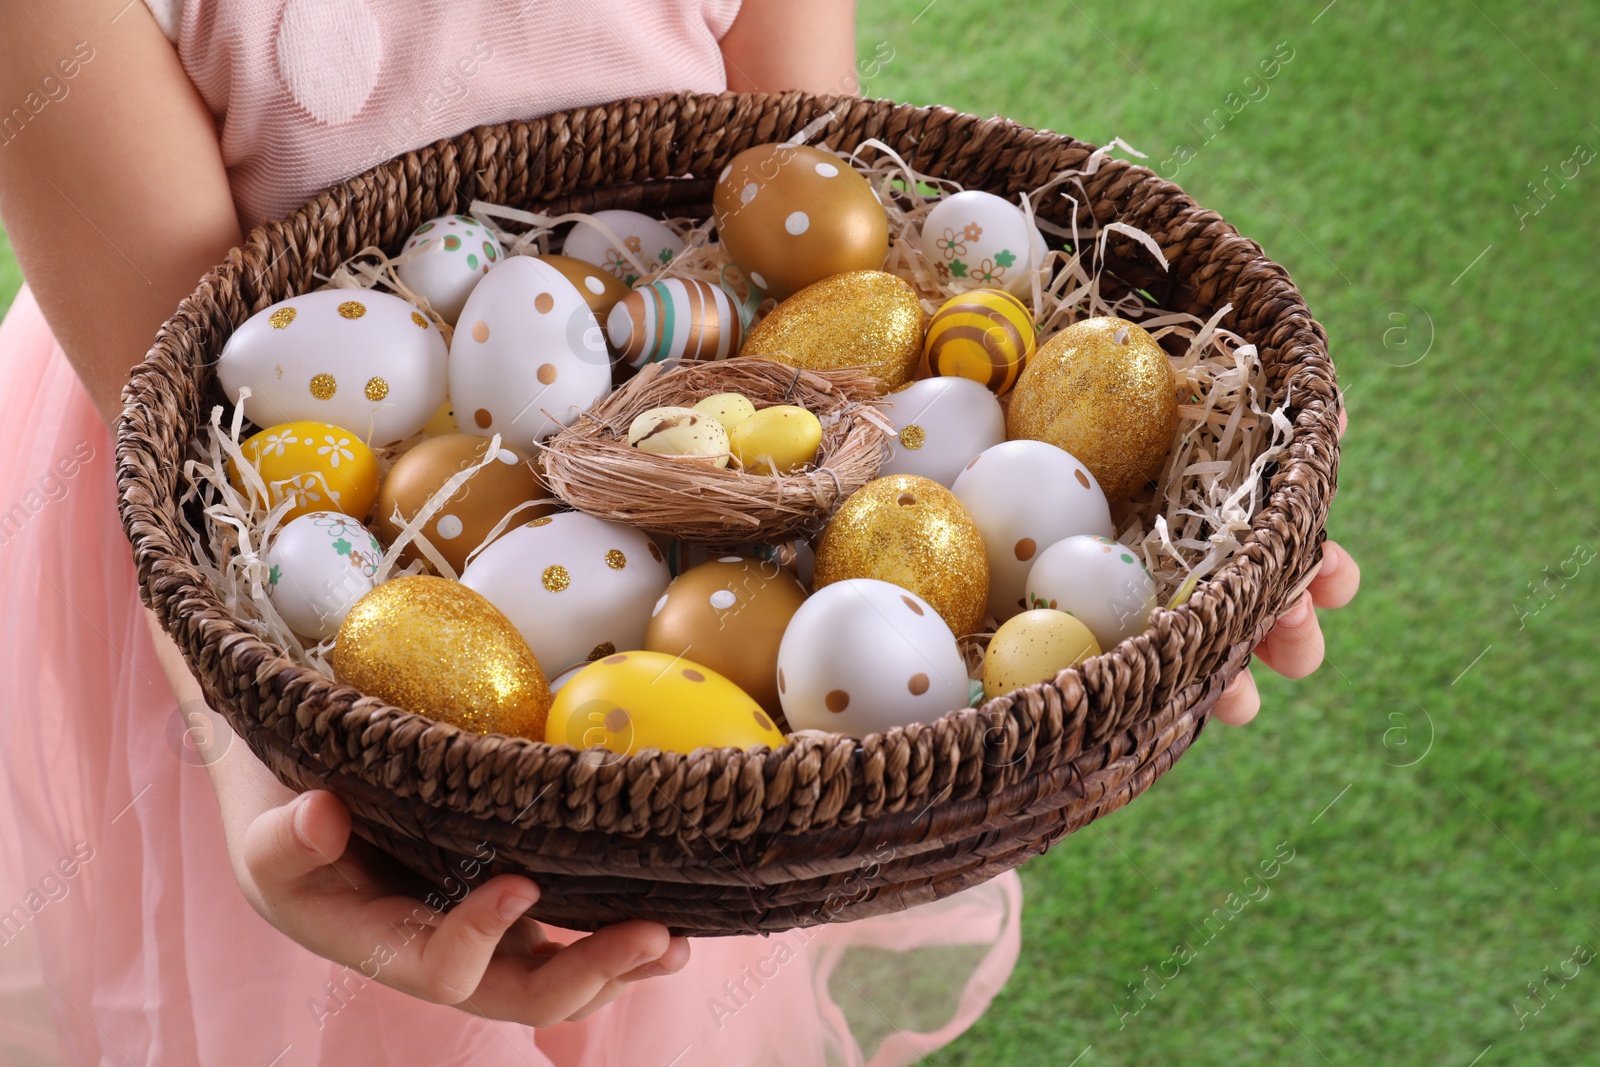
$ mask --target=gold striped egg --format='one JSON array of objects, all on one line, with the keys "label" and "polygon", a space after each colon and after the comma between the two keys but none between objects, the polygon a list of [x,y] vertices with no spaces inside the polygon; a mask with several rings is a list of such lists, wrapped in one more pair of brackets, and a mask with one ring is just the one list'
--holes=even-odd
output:
[{"label": "gold striped egg", "polygon": [[743,332],[738,310],[725,290],[696,279],[667,278],[635,289],[613,307],[607,317],[607,333],[612,346],[631,367],[638,368],[648,363],[670,360],[718,360],[730,357],[738,351]]},{"label": "gold striped egg", "polygon": [[924,350],[930,374],[963,377],[982,383],[997,395],[1003,395],[1014,385],[1025,362],[1035,351],[1036,331],[1029,311],[1018,298],[1000,290],[984,289],[958,295],[945,302],[933,316],[925,337]]}]

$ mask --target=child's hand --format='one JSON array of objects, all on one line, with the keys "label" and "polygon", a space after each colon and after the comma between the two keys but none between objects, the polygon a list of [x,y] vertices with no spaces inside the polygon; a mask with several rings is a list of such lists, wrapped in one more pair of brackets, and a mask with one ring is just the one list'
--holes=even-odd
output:
[{"label": "child's hand", "polygon": [[[1352,600],[1359,589],[1360,571],[1355,560],[1333,541],[1326,541],[1319,570],[1299,602],[1277,620],[1274,626],[1253,651],[1255,658],[1286,678],[1302,678],[1316,671],[1323,660],[1324,640],[1314,608],[1341,608]],[[1260,697],[1250,669],[1246,668],[1236,675],[1222,693],[1212,714],[1215,719],[1228,725],[1241,725],[1253,719],[1260,709]],[[1339,431],[1342,437],[1347,424],[1347,417],[1341,409]]]},{"label": "child's hand", "polygon": [[[241,887],[256,909],[283,933],[323,957],[362,970],[365,976],[424,1000],[459,1006],[470,1013],[540,1027],[586,1016],[615,998],[629,982],[678,971],[689,961],[689,944],[656,922],[631,921],[607,927],[564,947],[547,939],[541,925],[523,915],[538,897],[538,887],[526,877],[503,874],[473,889],[449,912],[442,915],[414,898],[385,894],[365,866],[345,849],[352,829],[348,808],[329,792],[316,790],[260,813],[248,826],[243,838]],[[380,964],[388,953],[375,956],[375,949],[387,943],[394,957]],[[404,943],[396,930],[412,937]]]}]

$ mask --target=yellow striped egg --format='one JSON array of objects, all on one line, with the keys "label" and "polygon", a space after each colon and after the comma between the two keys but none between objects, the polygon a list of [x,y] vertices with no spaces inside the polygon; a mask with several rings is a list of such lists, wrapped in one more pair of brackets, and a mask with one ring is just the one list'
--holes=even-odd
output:
[{"label": "yellow striped egg", "polygon": [[631,367],[639,368],[647,363],[671,360],[717,360],[731,357],[738,351],[743,331],[737,308],[725,290],[697,279],[666,278],[635,289],[613,307],[607,318],[607,333],[612,346]]},{"label": "yellow striped egg", "polygon": [[925,337],[925,357],[931,374],[969,378],[985,385],[997,395],[1004,395],[1015,383],[1027,358],[1035,351],[1036,331],[1029,311],[1020,300],[1004,291],[985,289],[958,295],[945,302],[933,316]]}]

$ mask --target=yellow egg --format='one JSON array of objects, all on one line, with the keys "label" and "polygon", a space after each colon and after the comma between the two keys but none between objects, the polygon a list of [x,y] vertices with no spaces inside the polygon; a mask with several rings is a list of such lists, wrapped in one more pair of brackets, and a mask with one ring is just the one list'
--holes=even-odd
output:
[{"label": "yellow egg", "polygon": [[821,424],[817,416],[805,408],[792,405],[778,405],[759,410],[740,423],[730,435],[730,443],[733,453],[748,474],[788,474],[814,461],[820,447],[822,436]]},{"label": "yellow egg", "polygon": [[881,269],[888,251],[887,213],[868,182],[841,157],[819,147],[769,144],[753,147],[738,154],[720,175],[713,194],[718,236],[730,256],[755,285],[780,300],[817,281],[842,272]]},{"label": "yellow egg", "polygon": [[1098,316],[1075,323],[1049,338],[1029,360],[1013,391],[1007,415],[1007,436],[1043,441],[1063,449],[1087,466],[1111,503],[1120,502],[1160,474],[1178,426],[1175,376],[1165,351],[1144,329],[1129,320]]},{"label": "yellow egg", "polygon": [[891,389],[910,381],[922,356],[923,316],[921,304],[909,284],[892,274],[875,270],[861,270],[825,278],[784,300],[749,332],[740,356],[757,356],[795,367],[818,370],[858,367],[866,370]]},{"label": "yellow egg", "polygon": [[678,656],[646,651],[628,651],[607,656],[583,668],[563,684],[550,710],[544,740],[583,749],[598,746],[629,755],[649,748],[685,753],[704,747],[782,746],[786,739],[756,701],[721,674]]},{"label": "yellow egg", "polygon": [[921,597],[937,611],[957,638],[977,632],[983,623],[989,592],[990,570],[982,536],[974,520],[951,491],[930,479],[913,475],[892,475],[875,479],[847,498],[832,516],[817,545],[812,581],[814,592],[838,581],[866,578],[889,582]]},{"label": "yellow egg", "polygon": [[1027,358],[1034,352],[1036,332],[1031,314],[1018,298],[1000,290],[977,290],[951,298],[942,305],[929,322],[924,345],[926,363],[931,374],[963,377],[979,382],[1000,396],[1012,388]]},{"label": "yellow egg", "polygon": [[422,431],[424,435],[431,438],[453,434],[460,432],[454,413],[452,402],[447,398],[424,426]]},{"label": "yellow egg", "polygon": [[1044,608],[1022,612],[1003,623],[989,642],[983,665],[984,698],[988,699],[1053,678],[1059,672],[1100,654],[1101,649],[1092,632],[1074,616],[1062,611]]},{"label": "yellow egg", "polygon": [[736,427],[756,411],[752,402],[742,394],[730,392],[716,394],[709,396],[693,405],[694,410],[711,416],[721,422],[730,436]]},{"label": "yellow egg", "polygon": [[[370,510],[378,492],[380,473],[375,454],[352,432],[331,424],[309,421],[296,421],[272,426],[243,441],[242,452],[260,474],[269,491],[269,508],[287,497],[296,501],[285,517],[285,521],[313,511],[336,511],[362,520]],[[243,476],[231,459],[228,465],[229,481],[242,493],[249,495]]]},{"label": "yellow egg", "polygon": [[469,730],[484,733],[503,733],[538,740],[543,738],[551,699],[548,684],[532,652],[510,621],[480,594],[465,586],[441,577],[419,575],[394,578],[361,597],[341,623],[329,660],[338,679],[397,707]]}]

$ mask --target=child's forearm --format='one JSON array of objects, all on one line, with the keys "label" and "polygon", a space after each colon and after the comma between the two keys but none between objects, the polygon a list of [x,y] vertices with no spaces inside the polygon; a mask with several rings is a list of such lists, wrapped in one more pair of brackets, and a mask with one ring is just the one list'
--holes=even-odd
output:
[{"label": "child's forearm", "polygon": [[729,90],[749,92],[775,92],[796,89],[822,94],[855,94],[859,86],[855,62],[854,0],[745,0],[734,23],[721,42]]}]

